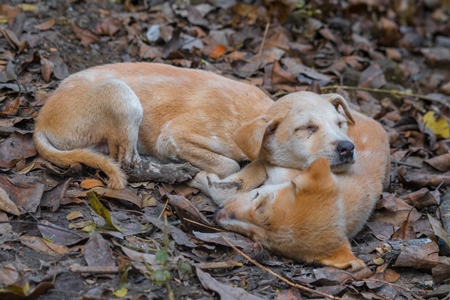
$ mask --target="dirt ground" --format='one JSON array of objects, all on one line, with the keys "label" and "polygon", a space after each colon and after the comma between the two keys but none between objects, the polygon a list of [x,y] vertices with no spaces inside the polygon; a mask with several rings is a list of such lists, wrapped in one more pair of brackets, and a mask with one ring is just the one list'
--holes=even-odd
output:
[{"label": "dirt ground", "polygon": [[[446,193],[450,180],[450,128],[450,4],[448,0],[394,1],[349,0],[339,1],[290,1],[284,0],[244,1],[222,0],[163,1],[155,0],[133,1],[58,1],[13,0],[0,5],[0,299],[243,299],[450,299],[450,198]],[[95,65],[126,61],[160,62],[183,67],[205,69],[259,86],[276,99],[288,93],[303,90],[341,93],[361,112],[379,121],[389,133],[392,164],[390,182],[365,228],[352,242],[354,253],[366,262],[368,268],[355,274],[327,267],[300,263],[268,253],[247,238],[234,233],[221,231],[211,220],[216,206],[205,196],[183,185],[149,180],[134,180],[123,192],[106,189],[104,174],[89,168],[60,169],[39,159],[31,139],[35,118],[48,95],[68,75]],[[264,269],[254,265],[244,254],[262,263]],[[238,247],[239,252],[229,247],[222,236]],[[268,271],[273,271],[286,281],[277,278]]]}]

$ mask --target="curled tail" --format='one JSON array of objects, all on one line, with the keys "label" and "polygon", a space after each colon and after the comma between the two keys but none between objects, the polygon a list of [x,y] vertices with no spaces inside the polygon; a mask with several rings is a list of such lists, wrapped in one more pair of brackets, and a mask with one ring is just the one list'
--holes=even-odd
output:
[{"label": "curled tail", "polygon": [[113,189],[123,189],[127,183],[126,176],[117,163],[109,157],[91,150],[87,149],[61,150],[56,149],[47,138],[46,134],[40,131],[35,131],[33,138],[38,153],[45,159],[61,167],[67,167],[71,164],[76,163],[82,163],[91,167],[102,170],[109,178],[108,186]]}]

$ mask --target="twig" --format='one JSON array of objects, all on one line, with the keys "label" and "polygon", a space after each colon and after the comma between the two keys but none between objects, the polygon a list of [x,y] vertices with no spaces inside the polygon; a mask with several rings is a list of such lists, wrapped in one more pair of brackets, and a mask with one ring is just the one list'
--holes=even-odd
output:
[{"label": "twig", "polygon": [[199,226],[212,230],[218,232],[224,232],[226,231],[219,228],[214,227],[206,225],[190,219],[188,218],[184,218],[182,219],[188,222],[196,225]]},{"label": "twig", "polygon": [[119,268],[116,266],[87,266],[73,265],[69,267],[69,270],[74,273],[83,273],[108,274],[115,274],[119,272]]},{"label": "twig", "polygon": [[383,280],[375,279],[367,278],[369,279],[363,279],[366,281],[379,282],[385,284],[387,284],[394,287],[401,289],[410,293],[414,298],[422,300],[424,299],[418,295],[414,293],[410,290],[408,288],[404,287],[403,286],[388,282]]},{"label": "twig", "polygon": [[400,165],[408,166],[409,167],[418,169],[422,169],[422,166],[417,165],[408,163],[407,162],[397,161],[394,160],[390,162]]},{"label": "twig", "polygon": [[319,295],[328,298],[337,300],[342,298],[337,297],[318,291],[309,288],[292,282],[260,264],[241,251],[236,247],[226,238],[222,236],[222,239],[226,242],[237,252],[249,261],[263,270],[267,272],[286,283],[291,286],[310,293]]},{"label": "twig", "polygon": [[258,54],[258,58],[257,62],[258,60],[258,65],[259,65],[262,53],[266,39],[269,27],[270,27],[270,21],[268,21],[266,25],[264,33],[262,43],[261,41],[260,48]]},{"label": "twig", "polygon": [[372,88],[361,87],[345,86],[325,86],[327,87],[322,87],[321,90],[324,91],[332,90],[340,88],[346,90],[366,91],[369,92],[381,93],[390,94],[396,96],[413,97],[422,99],[434,102],[438,102],[445,105],[448,107],[450,105],[441,100],[426,96],[418,94],[405,92],[396,90],[387,90]]}]

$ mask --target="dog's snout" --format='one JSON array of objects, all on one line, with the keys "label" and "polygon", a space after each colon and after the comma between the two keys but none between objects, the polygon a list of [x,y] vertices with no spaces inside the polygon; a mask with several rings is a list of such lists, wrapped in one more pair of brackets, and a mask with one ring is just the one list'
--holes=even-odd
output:
[{"label": "dog's snout", "polygon": [[349,159],[352,159],[354,155],[354,151],[355,147],[353,143],[349,141],[345,140],[343,141],[339,141],[336,150],[338,153],[342,161],[345,161]]}]

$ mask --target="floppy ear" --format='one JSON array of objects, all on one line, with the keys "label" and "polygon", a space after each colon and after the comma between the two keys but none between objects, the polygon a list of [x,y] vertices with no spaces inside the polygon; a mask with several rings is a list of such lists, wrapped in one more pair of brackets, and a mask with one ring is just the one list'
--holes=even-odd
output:
[{"label": "floppy ear", "polygon": [[331,175],[331,170],[329,161],[324,157],[319,157],[308,166],[302,173],[291,180],[296,187],[296,192],[308,190],[310,188],[317,189],[318,185],[317,182],[320,181],[330,180],[328,179]]},{"label": "floppy ear", "polygon": [[355,124],[355,121],[352,115],[351,115],[349,107],[347,101],[340,95],[336,93],[332,93],[328,94],[322,94],[321,96],[326,98],[329,102],[335,106],[336,110],[337,110],[340,105],[343,109],[347,118],[350,122],[351,124]]},{"label": "floppy ear", "polygon": [[254,160],[257,158],[263,143],[264,137],[270,134],[275,130],[279,123],[279,120],[267,120],[267,117],[261,116],[250,121],[241,126],[236,133],[234,140],[238,146],[245,154],[250,160]]}]

